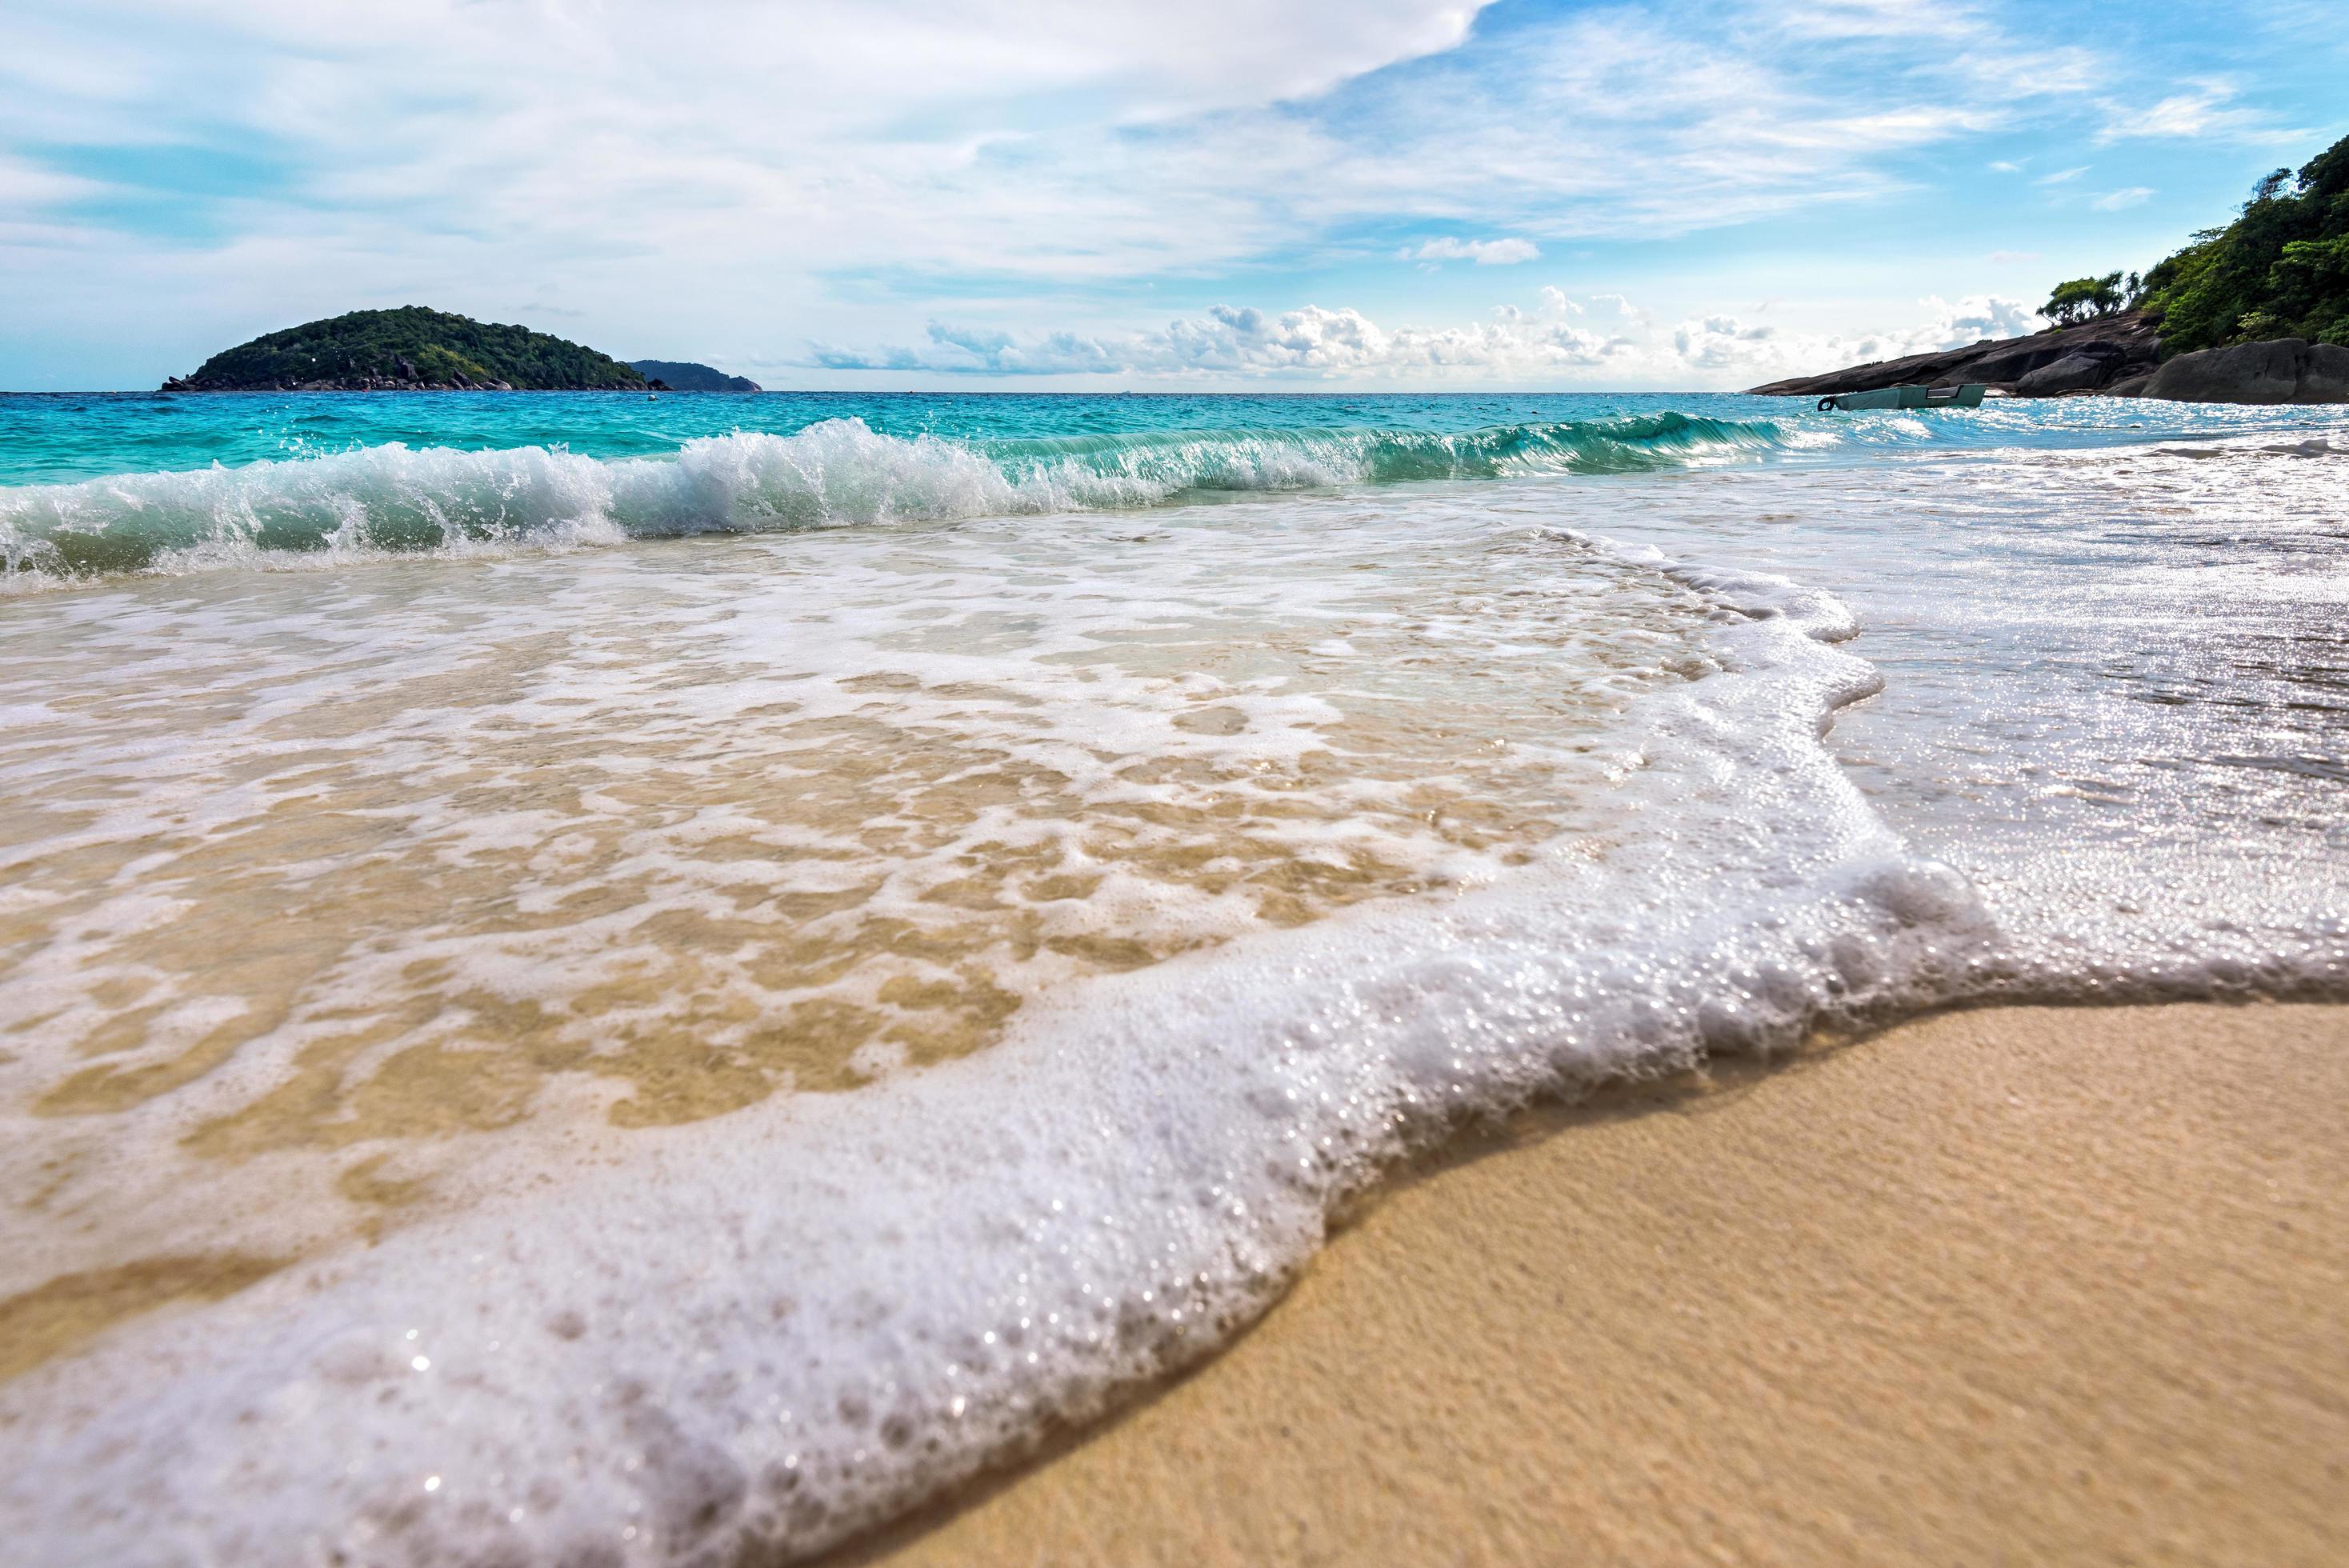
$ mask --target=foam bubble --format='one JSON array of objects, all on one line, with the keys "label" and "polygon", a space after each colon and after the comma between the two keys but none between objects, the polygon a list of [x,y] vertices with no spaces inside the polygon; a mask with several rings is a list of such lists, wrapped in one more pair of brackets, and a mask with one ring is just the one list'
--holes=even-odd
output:
[{"label": "foam bubble", "polygon": [[26,1441],[2,1493],[27,1553],[135,1556],[162,1517],[210,1555],[254,1563],[344,1553],[371,1561],[671,1562],[821,1549],[1203,1353],[1265,1308],[1321,1238],[1332,1210],[1411,1150],[1535,1094],[1692,1061],[1706,1049],[1775,1050],[1826,1020],[1855,1022],[1932,1001],[1987,934],[1961,882],[1907,859],[1813,740],[1824,707],[1867,686],[1865,666],[1822,641],[1847,623],[1833,603],[1764,577],[1710,574],[1718,674],[1642,698],[1643,767],[1629,779],[1611,849],[1556,858],[1453,900],[1371,903],[1299,929],[1059,990],[1025,1011],[994,1050],[843,1097],[771,1099],[717,1122],[630,1134],[622,1158],[565,1175],[559,1199],[533,1189],[523,1164],[486,1170],[471,1212],[261,1284],[200,1315],[158,1323],[10,1386],[5,1405]]}]

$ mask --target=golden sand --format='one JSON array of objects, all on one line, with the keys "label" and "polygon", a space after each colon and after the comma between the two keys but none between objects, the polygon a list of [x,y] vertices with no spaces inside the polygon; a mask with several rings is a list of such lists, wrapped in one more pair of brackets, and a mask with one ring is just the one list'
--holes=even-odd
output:
[{"label": "golden sand", "polygon": [[215,1300],[236,1293],[283,1266],[285,1260],[226,1253],[153,1257],[119,1267],[58,1276],[32,1290],[0,1299],[0,1381],[5,1381],[52,1357],[76,1350],[110,1326],[173,1302]]},{"label": "golden sand", "polygon": [[1335,1241],[1282,1304],[1228,1353],[1050,1458],[850,1554],[900,1563],[2344,1563],[2349,1543],[2349,1007],[2197,1007],[1987,1010],[1933,1018],[1767,1071],[1737,1068],[1547,1115],[1394,1189]]}]

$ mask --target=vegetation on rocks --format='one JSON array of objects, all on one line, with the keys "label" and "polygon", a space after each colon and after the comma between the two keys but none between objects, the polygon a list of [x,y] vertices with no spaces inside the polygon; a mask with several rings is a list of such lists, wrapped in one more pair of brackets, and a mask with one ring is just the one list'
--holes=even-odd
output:
[{"label": "vegetation on rocks", "polygon": [[2142,289],[2137,273],[2124,274],[2116,271],[2100,277],[2071,280],[2058,284],[2038,313],[2060,327],[2119,314],[2131,305]]},{"label": "vegetation on rocks", "polygon": [[2143,305],[2159,316],[2164,356],[2232,344],[2294,337],[2349,346],[2349,139],[2344,139],[2295,171],[2280,168],[2262,179],[2233,223],[2195,234],[2190,243],[2147,272],[2143,280]]},{"label": "vegetation on rocks", "polygon": [[746,377],[731,376],[703,364],[650,359],[641,359],[628,363],[651,381],[678,391],[757,392],[762,390],[759,384]]},{"label": "vegetation on rocks", "polygon": [[1975,381],[2020,397],[2095,395],[2258,404],[2349,402],[2349,138],[2294,170],[2280,168],[2260,181],[2234,222],[2195,234],[2190,243],[2141,275],[2116,272],[2059,283],[2039,312],[2054,325],[2043,332],[1783,380],[1751,389],[1763,395],[1816,396],[1909,385],[1949,386]]},{"label": "vegetation on rocks", "polygon": [[414,387],[527,389],[636,389],[646,385],[642,373],[595,350],[518,325],[480,323],[460,315],[413,305],[395,309],[359,311],[264,335],[212,357],[192,375],[170,386],[192,390],[272,389],[365,389]]}]

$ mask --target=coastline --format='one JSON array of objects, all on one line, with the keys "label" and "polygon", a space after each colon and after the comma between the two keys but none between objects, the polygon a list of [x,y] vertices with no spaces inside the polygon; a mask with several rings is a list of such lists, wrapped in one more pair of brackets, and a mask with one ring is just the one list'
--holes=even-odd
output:
[{"label": "coastline", "polygon": [[2336,1561],[2349,1550],[2349,1346],[2336,1307],[2349,1294],[2349,1006],[2185,1004],[2108,1008],[2002,1008],[1940,1015],[1768,1068],[1730,1063],[1703,1078],[1626,1087],[1526,1119],[1398,1182],[1337,1236],[1268,1318],[1220,1357],[1049,1456],[831,1558],[832,1563],[1517,1561],[1813,1563],[1906,1561]]}]

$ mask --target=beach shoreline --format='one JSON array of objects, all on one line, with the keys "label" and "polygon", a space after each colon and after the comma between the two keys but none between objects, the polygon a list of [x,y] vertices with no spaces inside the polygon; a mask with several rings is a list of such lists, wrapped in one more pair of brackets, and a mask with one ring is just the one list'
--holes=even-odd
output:
[{"label": "beach shoreline", "polygon": [[2349,1151],[2335,1134],[2349,1106],[2349,1008],[2333,1004],[1995,1008],[1941,1014],[1768,1067],[1729,1062],[1699,1078],[1624,1086],[1470,1140],[1391,1185],[1343,1229],[1261,1323],[1210,1362],[1049,1452],[829,1559],[833,1562],[1440,1562],[2336,1561],[2349,1549],[2349,1338],[2326,1304],[2349,1299]]},{"label": "beach shoreline", "polygon": [[[1394,1176],[1416,1151],[1533,1098],[1982,997],[2321,996],[2344,1002],[2334,644],[2347,598],[2323,415],[2111,403],[1812,420],[1750,397],[970,399],[773,398],[747,414],[517,393],[496,407],[326,397],[279,423],[188,399],[52,420],[64,469],[27,438],[0,508],[41,554],[12,603],[8,1040],[18,1320],[47,1325],[1,1417],[26,1437],[0,1507],[31,1557],[143,1562],[159,1526],[209,1556],[658,1563],[807,1560],[1061,1441],[1058,1458],[891,1542],[964,1560],[1977,1560],[2168,1542],[2187,1559],[2330,1555],[2305,1456],[2339,1452],[2336,1230],[2237,1257],[2269,1215],[2209,1208],[2283,1150],[2333,1160],[2342,1094],[2301,1010],[1966,1015],[1743,1076],[1622,1088]],[[2349,1181],[2327,1164],[2290,1217],[2319,1230]]]}]

